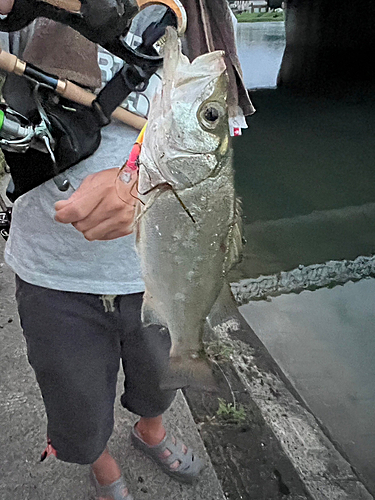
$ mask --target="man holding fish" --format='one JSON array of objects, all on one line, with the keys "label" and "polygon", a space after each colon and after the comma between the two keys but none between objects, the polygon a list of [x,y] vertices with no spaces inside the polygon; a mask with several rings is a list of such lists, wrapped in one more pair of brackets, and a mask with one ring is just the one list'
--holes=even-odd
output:
[{"label": "man holding fish", "polygon": [[[234,82],[240,71],[234,48],[233,34],[228,15],[221,33],[226,32],[228,51],[226,61],[222,52],[209,54],[192,65],[183,57],[175,34],[169,32],[165,46],[166,64],[162,90],[156,94],[140,159],[139,191],[133,186],[138,174],[133,170],[129,176],[119,176],[119,168],[136,135],[130,128],[115,122],[103,129],[101,145],[95,154],[65,172],[72,187],[63,195],[51,180],[20,197],[15,203],[10,237],[4,257],[17,275],[17,299],[22,326],[27,343],[29,360],[36,373],[48,415],[48,445],[43,457],[53,454],[64,461],[91,465],[98,500],[132,500],[120,470],[106,447],[113,428],[113,407],[119,363],[121,358],[125,374],[125,389],[121,399],[122,405],[141,417],[131,432],[133,444],[145,452],[170,476],[185,482],[194,482],[202,468],[202,462],[186,445],[167,434],[161,416],[174,399],[176,383],[166,386],[170,350],[173,362],[183,380],[189,379],[196,366],[207,366],[201,358],[203,321],[220,291],[226,273],[240,253],[239,208],[234,194],[228,121],[233,129],[244,126],[243,115],[252,112],[251,104]],[[207,30],[207,22],[213,18],[212,5],[229,15],[226,1],[206,1],[207,11],[201,13],[195,1],[185,0],[184,5],[194,24],[201,23],[202,41],[200,50],[186,37],[192,55],[224,47]],[[42,23],[13,37],[13,46],[32,62],[37,53],[33,40],[57,36],[56,26]],[[94,88],[96,74],[80,75],[82,63],[72,57],[70,71],[77,83]],[[134,246],[134,220],[138,202],[144,205],[135,225],[139,237],[138,248],[142,261],[142,270]],[[12,0],[0,0],[0,13],[9,14],[13,4]],[[202,266],[206,267],[211,276],[209,288],[203,288]],[[64,34],[78,45],[88,41],[78,40],[75,32]],[[7,101],[17,88],[5,86],[4,95]],[[184,271],[173,285],[175,269]],[[159,285],[163,298],[156,292]]]}]

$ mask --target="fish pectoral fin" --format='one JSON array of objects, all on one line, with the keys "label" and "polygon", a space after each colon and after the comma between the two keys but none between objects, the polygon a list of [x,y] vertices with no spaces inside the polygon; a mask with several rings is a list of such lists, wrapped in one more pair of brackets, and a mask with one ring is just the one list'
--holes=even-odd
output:
[{"label": "fish pectoral fin", "polygon": [[213,375],[213,369],[212,364],[206,357],[196,356],[198,357],[181,356],[175,357],[171,355],[169,368],[161,383],[161,388],[167,390],[174,390],[189,387],[189,389],[214,393],[218,392],[218,388]]},{"label": "fish pectoral fin", "polygon": [[243,253],[243,248],[244,244],[242,226],[242,206],[240,198],[236,198],[235,203],[234,215],[234,219],[233,223],[230,228],[227,237],[226,244],[225,269],[225,273],[229,272],[235,265],[241,261]]}]

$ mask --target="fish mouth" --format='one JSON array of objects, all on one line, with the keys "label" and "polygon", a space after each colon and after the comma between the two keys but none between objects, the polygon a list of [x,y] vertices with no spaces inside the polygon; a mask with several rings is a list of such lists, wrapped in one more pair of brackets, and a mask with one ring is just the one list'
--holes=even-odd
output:
[{"label": "fish mouth", "polygon": [[164,63],[163,70],[163,88],[162,92],[163,104],[163,115],[166,116],[171,112],[172,106],[172,97],[181,99],[186,102],[191,102],[196,100],[197,96],[201,95],[203,89],[208,87],[210,82],[215,80],[226,72],[226,66],[224,58],[224,51],[216,51],[207,53],[200,56],[191,62],[182,52],[181,42],[175,29],[169,26],[166,31],[166,42],[164,47],[163,56]]}]

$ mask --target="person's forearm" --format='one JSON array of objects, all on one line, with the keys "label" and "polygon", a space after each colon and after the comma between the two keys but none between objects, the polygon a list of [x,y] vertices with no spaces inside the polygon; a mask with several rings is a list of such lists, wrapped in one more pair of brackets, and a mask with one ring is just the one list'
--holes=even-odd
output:
[{"label": "person's forearm", "polygon": [[0,14],[4,15],[9,14],[9,13],[12,9],[13,8],[14,0],[0,0]]}]

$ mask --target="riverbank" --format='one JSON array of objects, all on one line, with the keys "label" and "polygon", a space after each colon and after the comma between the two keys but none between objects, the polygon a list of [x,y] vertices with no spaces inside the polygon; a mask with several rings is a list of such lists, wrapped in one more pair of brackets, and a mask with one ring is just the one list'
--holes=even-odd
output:
[{"label": "riverbank", "polygon": [[[194,393],[186,392],[189,405],[223,487],[224,491],[230,493],[227,497],[234,500],[242,499],[267,500],[286,498],[296,500],[369,500],[373,499],[349,464],[326,436],[319,424],[255,333],[240,313],[228,291],[224,291],[210,315],[210,328],[214,346],[213,350],[219,394]],[[222,398],[217,412],[217,397]],[[226,422],[218,416],[225,416]]]},{"label": "riverbank", "polygon": [[266,22],[285,21],[285,17],[284,12],[282,9],[266,12],[260,12],[248,13],[250,12],[236,13],[235,15],[239,23]]}]

